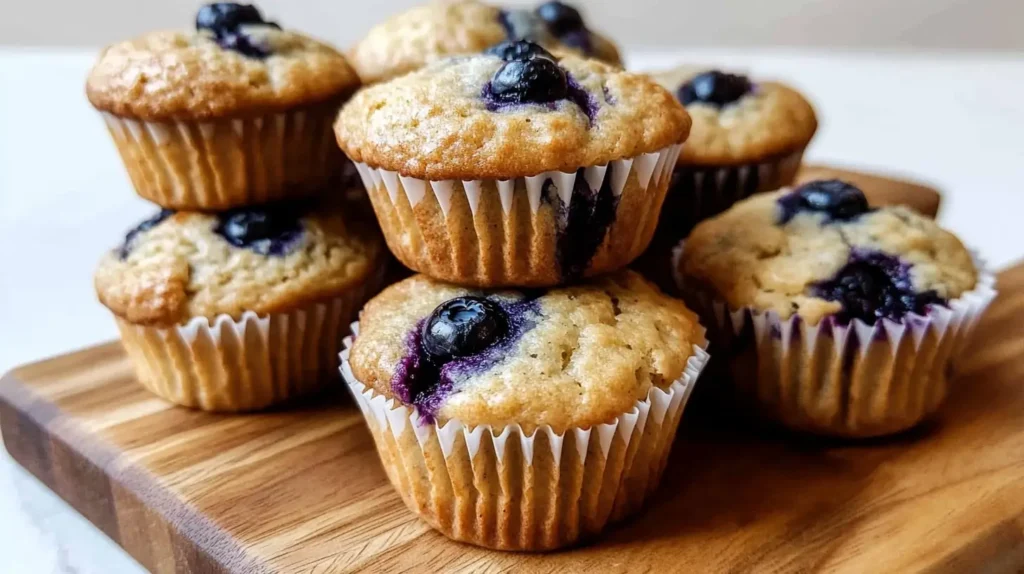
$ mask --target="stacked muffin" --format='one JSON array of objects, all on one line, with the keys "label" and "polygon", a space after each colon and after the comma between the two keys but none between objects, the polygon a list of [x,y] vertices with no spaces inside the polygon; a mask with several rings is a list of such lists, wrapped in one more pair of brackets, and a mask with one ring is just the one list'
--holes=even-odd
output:
[{"label": "stacked muffin", "polygon": [[155,32],[105,49],[86,82],[89,100],[103,114],[137,193],[163,209],[128,233],[122,245],[104,257],[95,276],[99,299],[115,314],[127,352],[134,361],[140,382],[158,395],[179,404],[211,410],[239,411],[263,408],[319,387],[336,372],[338,346],[356,309],[377,290],[385,251],[377,229],[351,216],[360,214],[360,205],[344,200],[319,198],[329,187],[338,185],[341,162],[330,127],[339,105],[359,86],[357,76],[342,55],[329,46],[264,20],[253,6],[223,3],[202,6],[197,15],[194,31]]},{"label": "stacked muffin", "polygon": [[689,132],[690,119],[675,97],[650,78],[565,51],[557,55],[530,41],[508,40],[474,55],[439,60],[404,76],[363,89],[344,106],[335,125],[338,144],[358,168],[391,252],[419,274],[389,287],[367,305],[343,355],[343,374],[364,411],[388,476],[409,507],[450,538],[501,549],[540,550],[560,547],[597,534],[609,523],[635,512],[658,485],[684,405],[706,358],[704,329],[681,301],[669,297],[635,273],[623,269],[650,243],[680,147]]}]

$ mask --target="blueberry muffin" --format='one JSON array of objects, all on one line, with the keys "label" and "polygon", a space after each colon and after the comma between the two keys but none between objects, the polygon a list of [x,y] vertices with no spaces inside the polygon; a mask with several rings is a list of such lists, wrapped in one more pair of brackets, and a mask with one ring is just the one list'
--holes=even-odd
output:
[{"label": "blueberry muffin", "polygon": [[757,192],[773,191],[792,183],[798,169],[802,155],[817,129],[816,113],[806,99],[796,90],[776,82],[753,80],[746,76],[701,68],[685,67],[653,75],[661,84],[674,93],[690,114],[693,124],[690,136],[678,160],[662,215],[656,244],[671,246],[686,236],[697,222],[721,212],[737,201]]},{"label": "blueberry muffin", "polygon": [[386,252],[376,229],[346,220],[344,206],[327,206],[313,211],[310,205],[289,203],[246,208],[212,215],[164,210],[127,233],[122,245],[102,258],[94,280],[99,300],[114,313],[127,352],[135,364],[139,381],[152,392],[177,404],[215,411],[238,411],[260,409],[317,388],[336,374],[341,341],[361,304],[378,289]]},{"label": "blueberry muffin", "polygon": [[340,165],[329,127],[342,101],[358,87],[358,77],[342,55],[330,46],[264,20],[259,11],[250,5],[215,3],[200,7],[194,31],[159,31],[105,48],[89,75],[86,92],[91,103],[104,117],[138,194],[164,208],[188,210],[222,210],[250,204],[311,195],[334,177]]},{"label": "blueberry muffin", "polygon": [[838,180],[823,180],[742,201],[721,215],[699,224],[677,253],[677,275],[685,296],[711,324],[712,340],[730,366],[736,403],[793,429],[850,437],[865,437],[894,433],[915,425],[937,409],[947,393],[949,368],[982,311],[994,296],[992,275],[984,271],[958,239],[932,221],[904,207],[870,208],[860,189]]},{"label": "blueberry muffin", "polygon": [[650,241],[669,180],[669,171],[689,130],[689,117],[673,96],[646,76],[628,73],[606,64],[569,55],[559,58],[531,42],[509,42],[494,47],[484,54],[438,62],[417,72],[364,89],[343,107],[335,126],[338,143],[360,170],[391,251],[408,267],[439,279],[477,286],[549,286],[621,268],[641,253]]},{"label": "blueberry muffin", "polygon": [[580,13],[570,5],[555,1],[542,3],[535,9],[504,9],[474,0],[435,0],[396,15],[370,30],[367,36],[349,52],[350,60],[364,82],[373,83],[383,81],[418,69],[437,60],[452,56],[477,53],[506,40],[530,40],[553,50],[571,51],[583,56],[596,58],[615,65],[622,65],[618,51],[612,42],[587,27]]},{"label": "blueberry muffin", "polygon": [[636,511],[659,482],[684,405],[706,358],[703,329],[681,301],[666,296],[634,272],[622,271],[573,286],[541,291],[475,291],[416,275],[384,290],[363,309],[354,342],[346,340],[342,371],[365,415],[387,473],[409,508],[447,536],[465,542],[505,550],[545,550],[565,546],[598,533],[609,523]]}]

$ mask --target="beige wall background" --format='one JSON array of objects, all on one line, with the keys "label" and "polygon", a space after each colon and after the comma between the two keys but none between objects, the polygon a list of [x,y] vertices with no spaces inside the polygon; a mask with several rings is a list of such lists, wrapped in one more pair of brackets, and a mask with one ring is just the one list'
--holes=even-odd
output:
[{"label": "beige wall background", "polygon": [[[866,49],[900,49],[1024,51],[1024,0],[576,0],[594,27],[605,31],[630,48],[688,46],[819,46]],[[152,29],[188,26],[200,2],[185,0],[62,0],[43,2],[4,0],[4,17],[0,19],[0,46],[98,46]],[[372,25],[391,13],[421,2],[409,0],[256,0],[264,13],[291,28],[301,29],[342,46],[351,45]],[[505,5],[534,5],[535,1],[503,0]]]}]

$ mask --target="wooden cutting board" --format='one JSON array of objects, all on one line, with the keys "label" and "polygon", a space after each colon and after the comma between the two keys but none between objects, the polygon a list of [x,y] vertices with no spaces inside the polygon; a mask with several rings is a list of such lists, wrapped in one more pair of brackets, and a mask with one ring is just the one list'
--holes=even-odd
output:
[{"label": "wooden cutting board", "polygon": [[803,572],[824,570],[850,572],[1019,572],[1024,570],[1024,268],[1023,264],[1000,275],[1001,295],[979,327],[979,335],[959,366],[958,382],[947,406],[932,424],[897,438],[850,443],[810,439],[737,428],[688,412],[657,500],[638,519],[618,527],[591,546],[545,555],[499,553],[450,542],[409,513],[387,482],[357,407],[343,395],[321,398],[290,411],[244,416],[211,415],[170,406],[135,385],[130,365],[118,344],[112,343],[16,369],[0,385],[0,423],[7,448],[16,459],[153,572],[176,572],[499,571]]}]

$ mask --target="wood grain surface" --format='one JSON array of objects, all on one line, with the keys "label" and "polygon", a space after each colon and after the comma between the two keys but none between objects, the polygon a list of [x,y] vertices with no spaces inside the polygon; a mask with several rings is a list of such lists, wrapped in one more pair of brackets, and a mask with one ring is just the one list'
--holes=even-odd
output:
[{"label": "wood grain surface", "polygon": [[1001,295],[979,327],[978,336],[958,365],[956,389],[935,422],[897,438],[851,443],[817,440],[739,427],[695,406],[687,414],[659,495],[638,519],[617,527],[591,546],[550,554],[504,554],[449,542],[408,512],[387,482],[358,409],[343,395],[321,397],[290,410],[245,416],[214,415],[173,407],[139,388],[119,344],[112,343],[17,369],[0,384],[0,423],[7,448],[18,461],[154,572],[532,571],[855,572],[1024,572],[1024,268],[1023,264],[1000,275]]},{"label": "wood grain surface", "polygon": [[840,179],[854,184],[863,190],[871,206],[905,205],[928,217],[936,218],[941,202],[941,196],[938,190],[924,183],[878,174],[821,165],[802,165],[796,177],[796,184],[822,179]]}]

